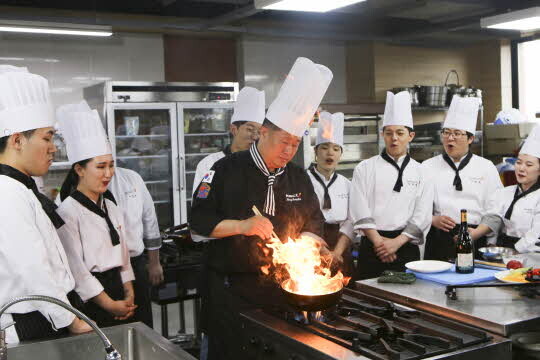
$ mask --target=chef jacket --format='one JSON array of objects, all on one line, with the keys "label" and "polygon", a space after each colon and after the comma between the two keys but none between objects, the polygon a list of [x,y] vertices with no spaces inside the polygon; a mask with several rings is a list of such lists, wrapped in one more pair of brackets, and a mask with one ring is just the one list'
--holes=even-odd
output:
[{"label": "chef jacket", "polygon": [[120,266],[121,279],[123,283],[134,280],[134,275],[131,265],[127,243],[123,214],[113,201],[106,199],[100,200],[102,210],[105,202],[109,217],[119,236],[121,242],[113,247],[108,226],[105,219],[88,209],[79,202],[70,196],[61,203],[58,212],[65,221],[65,225],[58,229],[58,233],[66,250],[69,263],[75,279],[75,289],[84,302],[98,295],[104,290],[99,280],[92,275],[93,272],[100,273]]},{"label": "chef jacket", "polygon": [[[422,167],[427,182],[432,183],[434,187],[433,216],[445,215],[453,219],[455,223],[460,223],[460,213],[461,209],[467,209],[468,224],[479,225],[482,216],[486,211],[489,198],[495,191],[503,187],[497,170],[491,161],[473,154],[468,164],[459,172],[462,183],[462,191],[457,191],[453,184],[455,176],[455,172],[444,159],[442,155],[438,155],[423,162]],[[456,167],[459,167],[459,163],[455,163]]]},{"label": "chef jacket", "polygon": [[501,229],[507,235],[511,237],[520,238],[514,246],[520,253],[540,251],[540,247],[534,244],[540,242],[540,190],[534,191],[526,195],[515,202],[510,219],[505,218],[506,213],[514,197],[517,185],[513,185],[498,190],[491,195],[489,199],[486,213],[482,218],[481,223],[487,225],[496,235]]},{"label": "chef jacket", "polygon": [[[208,237],[222,220],[244,220],[254,216],[252,208],[254,204],[262,213],[267,195],[268,180],[255,163],[249,150],[231,154],[215,163],[206,182],[202,182],[194,196],[190,220],[191,229],[198,234]],[[283,242],[288,238],[296,239],[303,233],[310,233],[321,238],[323,231],[324,218],[320,210],[318,200],[306,171],[295,164],[288,163],[282,174],[276,177],[273,187],[275,203],[275,216],[264,214],[272,223],[276,233]],[[208,264],[211,269],[223,273],[260,273],[260,266],[267,264],[268,260],[261,249],[265,248],[258,236],[235,235],[209,242],[209,253]]]},{"label": "chef jacket", "polygon": [[226,156],[231,154],[230,145],[227,145],[223,151],[216,152],[211,154],[207,156],[199,162],[197,166],[193,183],[192,196],[198,188],[201,181],[205,175],[212,167],[217,161]]},{"label": "chef jacket", "polygon": [[160,248],[162,243],[155,209],[153,200],[141,176],[132,170],[118,167],[115,167],[115,173],[109,186],[109,190],[113,193],[119,207],[124,215],[124,221],[126,225],[126,230],[131,235],[126,237],[128,250],[131,257],[140,256],[144,249],[151,250],[156,250]]},{"label": "chef jacket", "polygon": [[[403,230],[402,233],[410,238],[411,243],[419,245],[423,243],[431,225],[431,220],[433,189],[425,180],[422,174],[420,164],[411,158],[402,174],[402,186],[399,192],[393,190],[399,175],[397,169],[379,155],[377,155],[358,164],[354,170],[349,205],[351,217],[355,231],[360,231],[364,229],[375,229],[381,231],[390,231]],[[401,156],[397,162],[398,166],[402,166],[405,156]]]},{"label": "chef jacket", "polygon": [[[336,179],[327,190],[331,200],[331,208],[327,209],[323,209],[324,203],[324,187],[313,175],[309,169],[307,172],[319,201],[319,205],[325,219],[325,222],[329,224],[340,224],[340,231],[346,235],[351,239],[353,239],[353,231],[351,222],[348,221],[349,205],[349,196],[351,184],[351,181],[340,174],[336,174]],[[329,180],[314,167],[313,170],[327,187],[332,182],[333,174]]]},{"label": "chef jacket", "polygon": [[[68,303],[67,294],[75,288],[75,281],[69,266],[68,259],[54,226],[31,189],[11,177],[0,174],[0,218],[2,222],[0,229],[0,254],[3,263],[0,267],[0,304],[5,303],[13,298],[26,295],[44,295],[53,297]],[[56,305],[45,302],[21,302],[10,307],[1,319],[2,326],[12,321],[11,313],[26,313],[38,311],[57,329],[66,327],[72,323],[75,317],[72,313]],[[14,343],[20,341],[13,326],[6,330],[6,338],[8,343]]]}]

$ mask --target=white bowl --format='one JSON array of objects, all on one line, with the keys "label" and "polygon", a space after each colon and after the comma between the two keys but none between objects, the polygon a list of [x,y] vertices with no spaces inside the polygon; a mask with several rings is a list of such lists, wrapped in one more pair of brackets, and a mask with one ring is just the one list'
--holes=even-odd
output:
[{"label": "white bowl", "polygon": [[502,255],[502,260],[505,265],[507,265],[507,263],[513,260],[516,260],[520,262],[524,266],[522,267],[527,267],[528,262],[528,257],[524,254],[516,254],[514,255]]}]

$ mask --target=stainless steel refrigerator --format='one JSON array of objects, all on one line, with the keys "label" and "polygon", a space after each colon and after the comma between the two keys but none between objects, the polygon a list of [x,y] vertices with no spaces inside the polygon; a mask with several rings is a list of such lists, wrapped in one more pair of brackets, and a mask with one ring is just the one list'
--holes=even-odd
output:
[{"label": "stainless steel refrigerator", "polygon": [[101,110],[112,146],[117,166],[134,170],[142,177],[154,201],[160,227],[165,228],[186,222],[191,204],[193,180],[197,164],[208,154],[219,151],[230,142],[229,125],[238,89],[238,83],[161,83],[139,82],[119,82],[111,81],[84,89],[84,97],[92,107]]}]

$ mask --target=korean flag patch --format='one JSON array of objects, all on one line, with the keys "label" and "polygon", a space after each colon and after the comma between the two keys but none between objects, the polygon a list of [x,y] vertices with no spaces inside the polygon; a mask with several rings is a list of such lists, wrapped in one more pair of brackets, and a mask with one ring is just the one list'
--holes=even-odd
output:
[{"label": "korean flag patch", "polygon": [[204,182],[200,185],[197,196],[197,198],[204,199],[206,199],[208,196],[211,189],[211,187],[208,183]]},{"label": "korean flag patch", "polygon": [[215,172],[216,171],[210,170],[204,176],[201,182],[210,184],[212,182]]}]

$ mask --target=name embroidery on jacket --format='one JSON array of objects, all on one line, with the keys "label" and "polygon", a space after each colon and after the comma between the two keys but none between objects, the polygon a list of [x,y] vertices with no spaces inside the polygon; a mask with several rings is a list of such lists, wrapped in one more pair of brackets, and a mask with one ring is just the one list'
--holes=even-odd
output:
[{"label": "name embroidery on jacket", "polygon": [[286,201],[293,202],[297,201],[301,201],[302,199],[302,193],[296,193],[294,194],[285,194],[286,198]]}]

